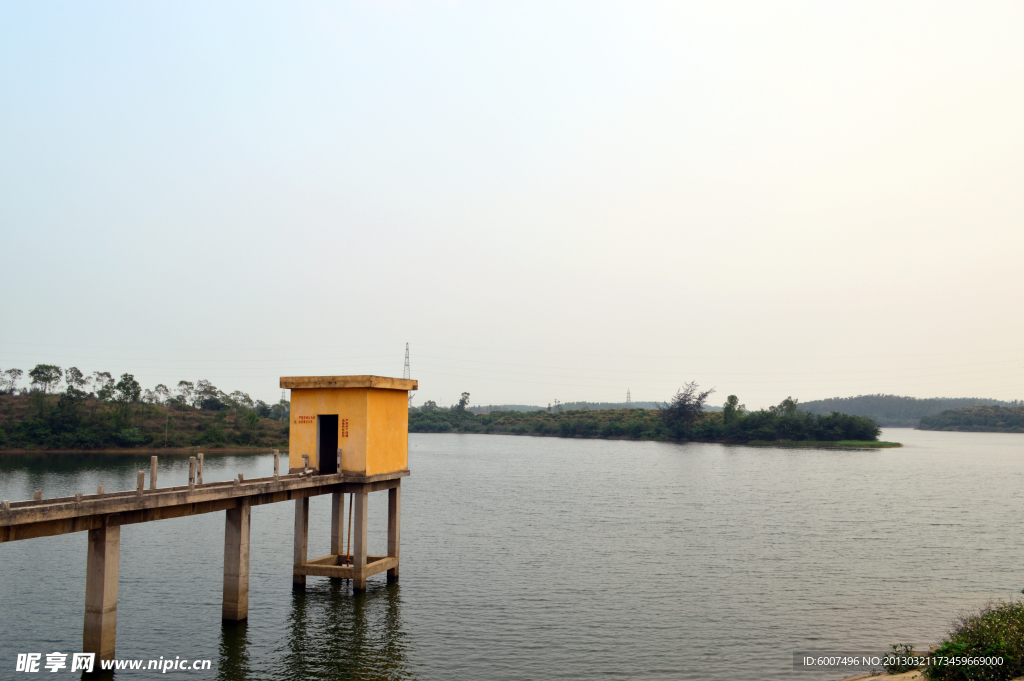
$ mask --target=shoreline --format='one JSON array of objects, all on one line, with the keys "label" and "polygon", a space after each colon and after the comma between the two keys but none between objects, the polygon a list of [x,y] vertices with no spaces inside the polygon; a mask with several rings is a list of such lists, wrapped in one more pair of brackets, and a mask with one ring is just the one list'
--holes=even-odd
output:
[{"label": "shoreline", "polygon": [[[188,448],[162,448],[106,449],[0,449],[0,455],[53,454],[102,454],[106,455],[115,454],[141,455],[176,454],[183,455],[201,453],[207,454],[270,453],[276,448],[271,447],[224,447],[220,448],[190,447]],[[287,452],[287,446],[277,448],[282,454]]]},{"label": "shoreline", "polygon": [[801,447],[816,448],[859,449],[873,449],[896,448],[902,447],[902,443],[881,441],[874,443],[870,442],[828,441],[759,441],[735,442],[717,441],[724,444],[734,444],[759,447],[788,447],[797,448]]},{"label": "shoreline", "polygon": [[881,674],[875,674],[867,673],[841,679],[841,681],[860,681],[875,678],[886,678],[901,681],[908,681],[911,679],[924,679],[923,672],[923,668],[920,668],[893,675],[883,671]]},{"label": "shoreline", "polygon": [[902,443],[890,442],[848,441],[748,441],[724,440],[677,440],[669,438],[659,438],[641,439],[624,436],[606,437],[581,437],[577,436],[565,437],[554,434],[523,433],[519,434],[507,432],[410,431],[410,433],[432,435],[442,434],[465,435],[493,435],[518,437],[554,438],[566,440],[593,440],[616,441],[685,443],[720,444],[738,446],[793,447],[845,449],[873,449],[896,448],[902,447]]}]

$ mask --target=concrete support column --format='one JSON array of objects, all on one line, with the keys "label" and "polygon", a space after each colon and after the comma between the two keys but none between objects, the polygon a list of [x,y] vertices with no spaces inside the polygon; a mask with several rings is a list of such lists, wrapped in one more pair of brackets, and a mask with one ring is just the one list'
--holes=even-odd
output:
[{"label": "concrete support column", "polygon": [[247,619],[248,611],[250,532],[251,506],[248,499],[242,499],[237,508],[226,510],[222,620],[241,621]]},{"label": "concrete support column", "polygon": [[337,556],[344,554],[344,493],[337,488],[332,493],[331,526],[331,554]]},{"label": "concrete support column", "polygon": [[[388,546],[387,555],[396,558],[400,558],[400,523],[401,499],[400,480],[398,480],[396,486],[388,490]],[[387,571],[387,577],[389,581],[397,580],[399,576],[399,566],[397,565]]]},{"label": "concrete support column", "polygon": [[104,519],[105,527],[88,531],[88,546],[83,643],[83,652],[95,653],[100,660],[113,659],[115,652],[117,604],[119,569],[120,526],[108,516]]},{"label": "concrete support column", "polygon": [[352,555],[353,561],[353,589],[358,591],[365,590],[366,586],[367,545],[368,511],[368,494],[365,490],[354,493],[354,509],[353,513],[354,531]]},{"label": "concrete support column", "polygon": [[296,570],[293,574],[293,587],[306,587],[306,576],[298,574],[297,569],[308,561],[307,553],[308,549],[309,503],[308,497],[295,500],[294,554],[293,565]]}]

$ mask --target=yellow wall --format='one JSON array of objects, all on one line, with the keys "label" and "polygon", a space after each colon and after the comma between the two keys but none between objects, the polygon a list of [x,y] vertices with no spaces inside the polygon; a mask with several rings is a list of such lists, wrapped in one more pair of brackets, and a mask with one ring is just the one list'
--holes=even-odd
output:
[{"label": "yellow wall", "polygon": [[374,475],[408,469],[408,392],[393,390],[372,390],[369,395],[368,410],[370,427],[367,450],[369,454],[366,459],[366,475]]},{"label": "yellow wall", "polygon": [[[311,467],[319,468],[316,449],[317,415],[339,415],[339,430],[338,445],[342,450],[342,471],[368,476],[407,469],[408,458],[408,400],[406,391],[365,388],[316,388],[312,389],[293,389],[291,395],[291,415],[289,457],[289,470],[297,470],[303,467],[302,454],[309,454]],[[343,437],[343,419],[348,419],[348,437]]]}]

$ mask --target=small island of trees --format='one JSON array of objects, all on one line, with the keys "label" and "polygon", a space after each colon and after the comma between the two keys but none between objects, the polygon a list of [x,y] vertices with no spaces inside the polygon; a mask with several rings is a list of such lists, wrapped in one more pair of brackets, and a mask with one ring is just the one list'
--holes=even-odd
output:
[{"label": "small island of trees", "polygon": [[540,411],[493,411],[487,414],[474,414],[468,409],[469,393],[463,393],[458,403],[446,409],[429,401],[420,407],[410,409],[409,432],[439,433],[443,432],[504,434],[588,438],[730,442],[741,443],[826,443],[843,446],[883,446],[889,443],[879,443],[880,428],[872,419],[835,412],[827,415],[814,414],[801,410],[797,400],[787,397],[779,405],[756,411],[747,411],[735,395],[729,395],[721,411],[706,411],[706,402],[714,390],[701,391],[696,383],[688,383],[667,403],[656,409],[563,410],[558,407]]}]

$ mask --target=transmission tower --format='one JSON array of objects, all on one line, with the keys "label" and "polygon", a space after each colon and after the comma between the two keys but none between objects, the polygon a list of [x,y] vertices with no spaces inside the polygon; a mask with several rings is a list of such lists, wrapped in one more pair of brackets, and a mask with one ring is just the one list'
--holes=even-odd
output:
[{"label": "transmission tower", "polygon": [[[405,356],[403,376],[404,379],[411,379],[410,360],[410,355],[409,344],[407,341],[405,351]],[[411,409],[413,399],[414,391],[409,391],[408,398],[408,405]]]},{"label": "transmission tower", "polygon": [[630,408],[632,407],[632,403],[630,391],[631,390],[627,389],[626,402],[626,408]]}]

